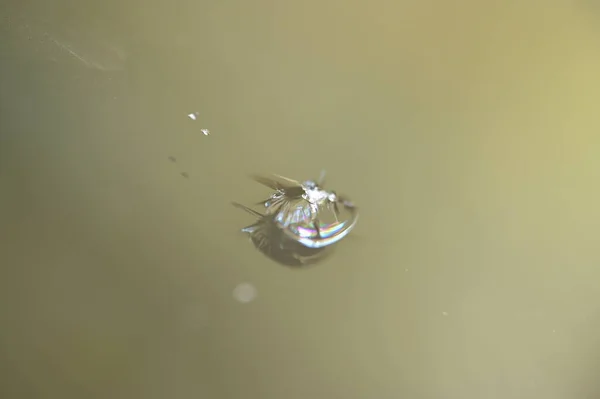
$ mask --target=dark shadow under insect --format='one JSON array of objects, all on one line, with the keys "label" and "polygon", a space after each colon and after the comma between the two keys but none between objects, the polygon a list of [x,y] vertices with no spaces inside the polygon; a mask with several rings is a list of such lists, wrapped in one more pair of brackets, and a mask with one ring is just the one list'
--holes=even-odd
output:
[{"label": "dark shadow under insect", "polygon": [[243,232],[248,234],[252,243],[261,253],[277,263],[287,266],[294,267],[304,267],[315,264],[323,260],[333,253],[333,245],[321,248],[309,248],[292,239],[280,229],[274,219],[274,215],[264,215],[245,206],[234,202],[233,205],[247,212],[256,217],[256,222],[242,229]]}]

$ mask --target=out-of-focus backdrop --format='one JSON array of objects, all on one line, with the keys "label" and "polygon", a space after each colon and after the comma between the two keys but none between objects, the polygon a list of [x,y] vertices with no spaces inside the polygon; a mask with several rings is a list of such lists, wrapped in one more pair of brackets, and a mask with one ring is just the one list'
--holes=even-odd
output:
[{"label": "out-of-focus backdrop", "polygon": [[[575,399],[600,397],[600,160],[600,7],[590,1],[296,1],[114,1],[89,3],[59,0],[2,1],[0,22],[0,398],[286,399],[511,398]],[[252,172],[273,172],[298,179],[315,178],[326,168],[329,188],[347,194],[362,209],[359,225],[328,261],[307,270],[290,270],[263,257],[238,230],[253,219],[229,202],[253,203],[269,193],[246,177]]]}]

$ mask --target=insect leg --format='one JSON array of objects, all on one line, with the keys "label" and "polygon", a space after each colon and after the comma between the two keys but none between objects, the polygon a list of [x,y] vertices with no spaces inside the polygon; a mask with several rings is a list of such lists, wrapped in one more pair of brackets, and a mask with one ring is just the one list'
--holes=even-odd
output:
[{"label": "insect leg", "polygon": [[232,205],[245,211],[253,215],[258,218],[260,218],[264,217],[264,215],[245,206],[241,204],[234,202],[232,202]]},{"label": "insect leg", "polygon": [[339,223],[338,214],[339,216],[339,208],[337,202],[333,202],[332,204],[333,208],[333,212],[335,217],[336,223]]},{"label": "insect leg", "polygon": [[321,187],[325,184],[326,170],[323,169],[320,174],[319,178],[317,181],[317,185]]},{"label": "insect leg", "polygon": [[323,237],[321,237],[320,226],[320,222],[318,218],[315,218],[313,222],[317,234],[317,238],[319,239]]},{"label": "insect leg", "polygon": [[345,198],[341,197],[338,196],[338,202],[341,202],[344,207],[349,208],[352,210],[355,210],[356,208],[353,202]]}]

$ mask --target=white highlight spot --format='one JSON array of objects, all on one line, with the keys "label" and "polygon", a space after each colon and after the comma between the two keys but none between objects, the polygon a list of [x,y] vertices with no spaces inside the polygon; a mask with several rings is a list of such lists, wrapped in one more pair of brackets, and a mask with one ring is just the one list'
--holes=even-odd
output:
[{"label": "white highlight spot", "polygon": [[248,303],[252,301],[256,298],[257,294],[257,290],[252,284],[248,283],[239,283],[233,291],[233,297],[238,301],[242,303]]},{"label": "white highlight spot", "polygon": [[448,312],[445,311],[443,312],[442,313],[443,316],[448,316]]},{"label": "white highlight spot", "polygon": [[[198,120],[199,114],[198,112],[194,112],[187,115],[188,117],[189,118],[194,121]],[[210,132],[209,130],[204,128],[205,129],[200,129],[202,133],[206,136],[207,136],[211,133]]]}]

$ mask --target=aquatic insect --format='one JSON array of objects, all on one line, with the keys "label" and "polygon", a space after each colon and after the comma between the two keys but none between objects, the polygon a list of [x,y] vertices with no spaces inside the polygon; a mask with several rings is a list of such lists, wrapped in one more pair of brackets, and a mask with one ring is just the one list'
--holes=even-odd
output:
[{"label": "aquatic insect", "polygon": [[332,253],[333,247],[331,246],[320,248],[310,248],[303,245],[286,235],[274,220],[273,215],[262,214],[234,201],[233,205],[255,216],[257,220],[252,224],[242,229],[243,232],[248,234],[253,245],[264,255],[280,264],[293,267],[302,267],[314,264],[325,259]]},{"label": "aquatic insect", "polygon": [[[358,210],[351,201],[338,195],[333,191],[328,191],[323,188],[325,173],[323,172],[317,181],[309,180],[300,182],[278,175],[271,175],[273,177],[253,176],[254,180],[276,191],[267,199],[258,203],[265,207],[267,215],[272,215],[274,223],[290,238],[309,248],[322,248],[338,242],[349,234],[354,228],[358,220]],[[345,218],[340,217],[343,212],[347,213]]]}]

